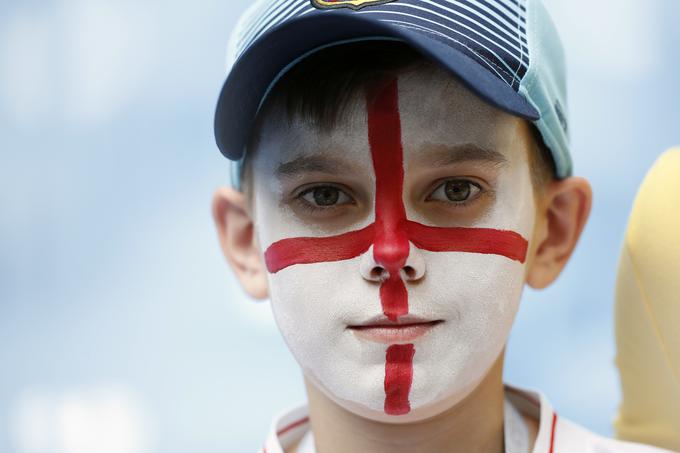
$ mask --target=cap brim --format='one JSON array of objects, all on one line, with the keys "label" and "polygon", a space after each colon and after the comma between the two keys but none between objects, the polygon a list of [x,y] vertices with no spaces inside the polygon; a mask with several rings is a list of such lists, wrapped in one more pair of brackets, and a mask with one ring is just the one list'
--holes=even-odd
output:
[{"label": "cap brim", "polygon": [[340,12],[336,10],[331,15],[323,12],[309,14],[289,21],[268,31],[244,52],[234,64],[221,90],[215,113],[214,128],[217,145],[224,156],[233,160],[241,158],[250,132],[263,99],[275,81],[294,63],[317,50],[333,45],[361,40],[384,39],[393,39],[405,42],[458,77],[464,84],[488,103],[511,114],[533,121],[540,117],[536,109],[511,87],[473,59],[429,33],[417,31],[378,20],[367,15]]}]

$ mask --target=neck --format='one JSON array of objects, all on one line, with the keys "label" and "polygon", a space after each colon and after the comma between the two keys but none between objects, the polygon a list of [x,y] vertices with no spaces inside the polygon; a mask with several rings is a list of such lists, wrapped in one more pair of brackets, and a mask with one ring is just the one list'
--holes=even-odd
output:
[{"label": "neck", "polygon": [[483,453],[504,453],[503,428],[504,393],[502,378],[503,356],[502,352],[482,382],[465,398],[457,404],[440,414],[420,422],[404,424],[393,424],[369,420],[346,410],[334,402],[306,378],[305,382],[308,396],[310,420],[318,453],[331,453],[351,451],[369,451],[379,453],[423,452],[453,453],[473,451]]}]

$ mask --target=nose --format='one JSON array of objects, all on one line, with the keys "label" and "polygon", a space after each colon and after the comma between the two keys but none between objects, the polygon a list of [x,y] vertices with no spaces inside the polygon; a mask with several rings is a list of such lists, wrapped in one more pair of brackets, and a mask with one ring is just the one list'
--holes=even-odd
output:
[{"label": "nose", "polygon": [[[426,268],[425,261],[419,250],[411,243],[409,243],[409,254],[404,264],[399,271],[402,281],[416,281],[420,279],[424,276]],[[385,267],[375,261],[373,250],[373,245],[361,256],[360,269],[362,277],[369,281],[380,282],[386,281],[390,277],[389,272]]]}]

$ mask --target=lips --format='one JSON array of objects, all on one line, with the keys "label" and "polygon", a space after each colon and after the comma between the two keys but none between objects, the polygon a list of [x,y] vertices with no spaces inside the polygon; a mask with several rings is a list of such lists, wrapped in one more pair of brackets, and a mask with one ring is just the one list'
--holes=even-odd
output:
[{"label": "lips", "polygon": [[407,315],[398,319],[398,321],[391,321],[383,316],[374,318],[358,325],[349,325],[347,328],[353,332],[359,339],[381,343],[392,344],[407,343],[425,335],[439,324],[443,322],[442,320],[427,320]]}]

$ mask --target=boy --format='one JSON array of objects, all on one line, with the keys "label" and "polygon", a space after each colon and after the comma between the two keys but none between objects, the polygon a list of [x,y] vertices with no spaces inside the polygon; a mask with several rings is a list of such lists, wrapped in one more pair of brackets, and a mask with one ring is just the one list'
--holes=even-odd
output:
[{"label": "boy", "polygon": [[267,452],[504,452],[658,451],[648,447],[605,440],[557,416],[543,395],[502,385],[502,369],[505,345],[525,283],[540,289],[553,282],[567,262],[588,217],[592,195],[587,180],[570,176],[562,58],[556,33],[542,5],[534,0],[343,1],[291,0],[257,3],[241,23],[235,39],[235,62],[218,100],[215,124],[218,146],[224,155],[235,160],[233,187],[217,190],[212,209],[223,250],[245,290],[256,298],[270,297],[278,326],[304,374],[309,404],[278,419],[263,449]]}]

